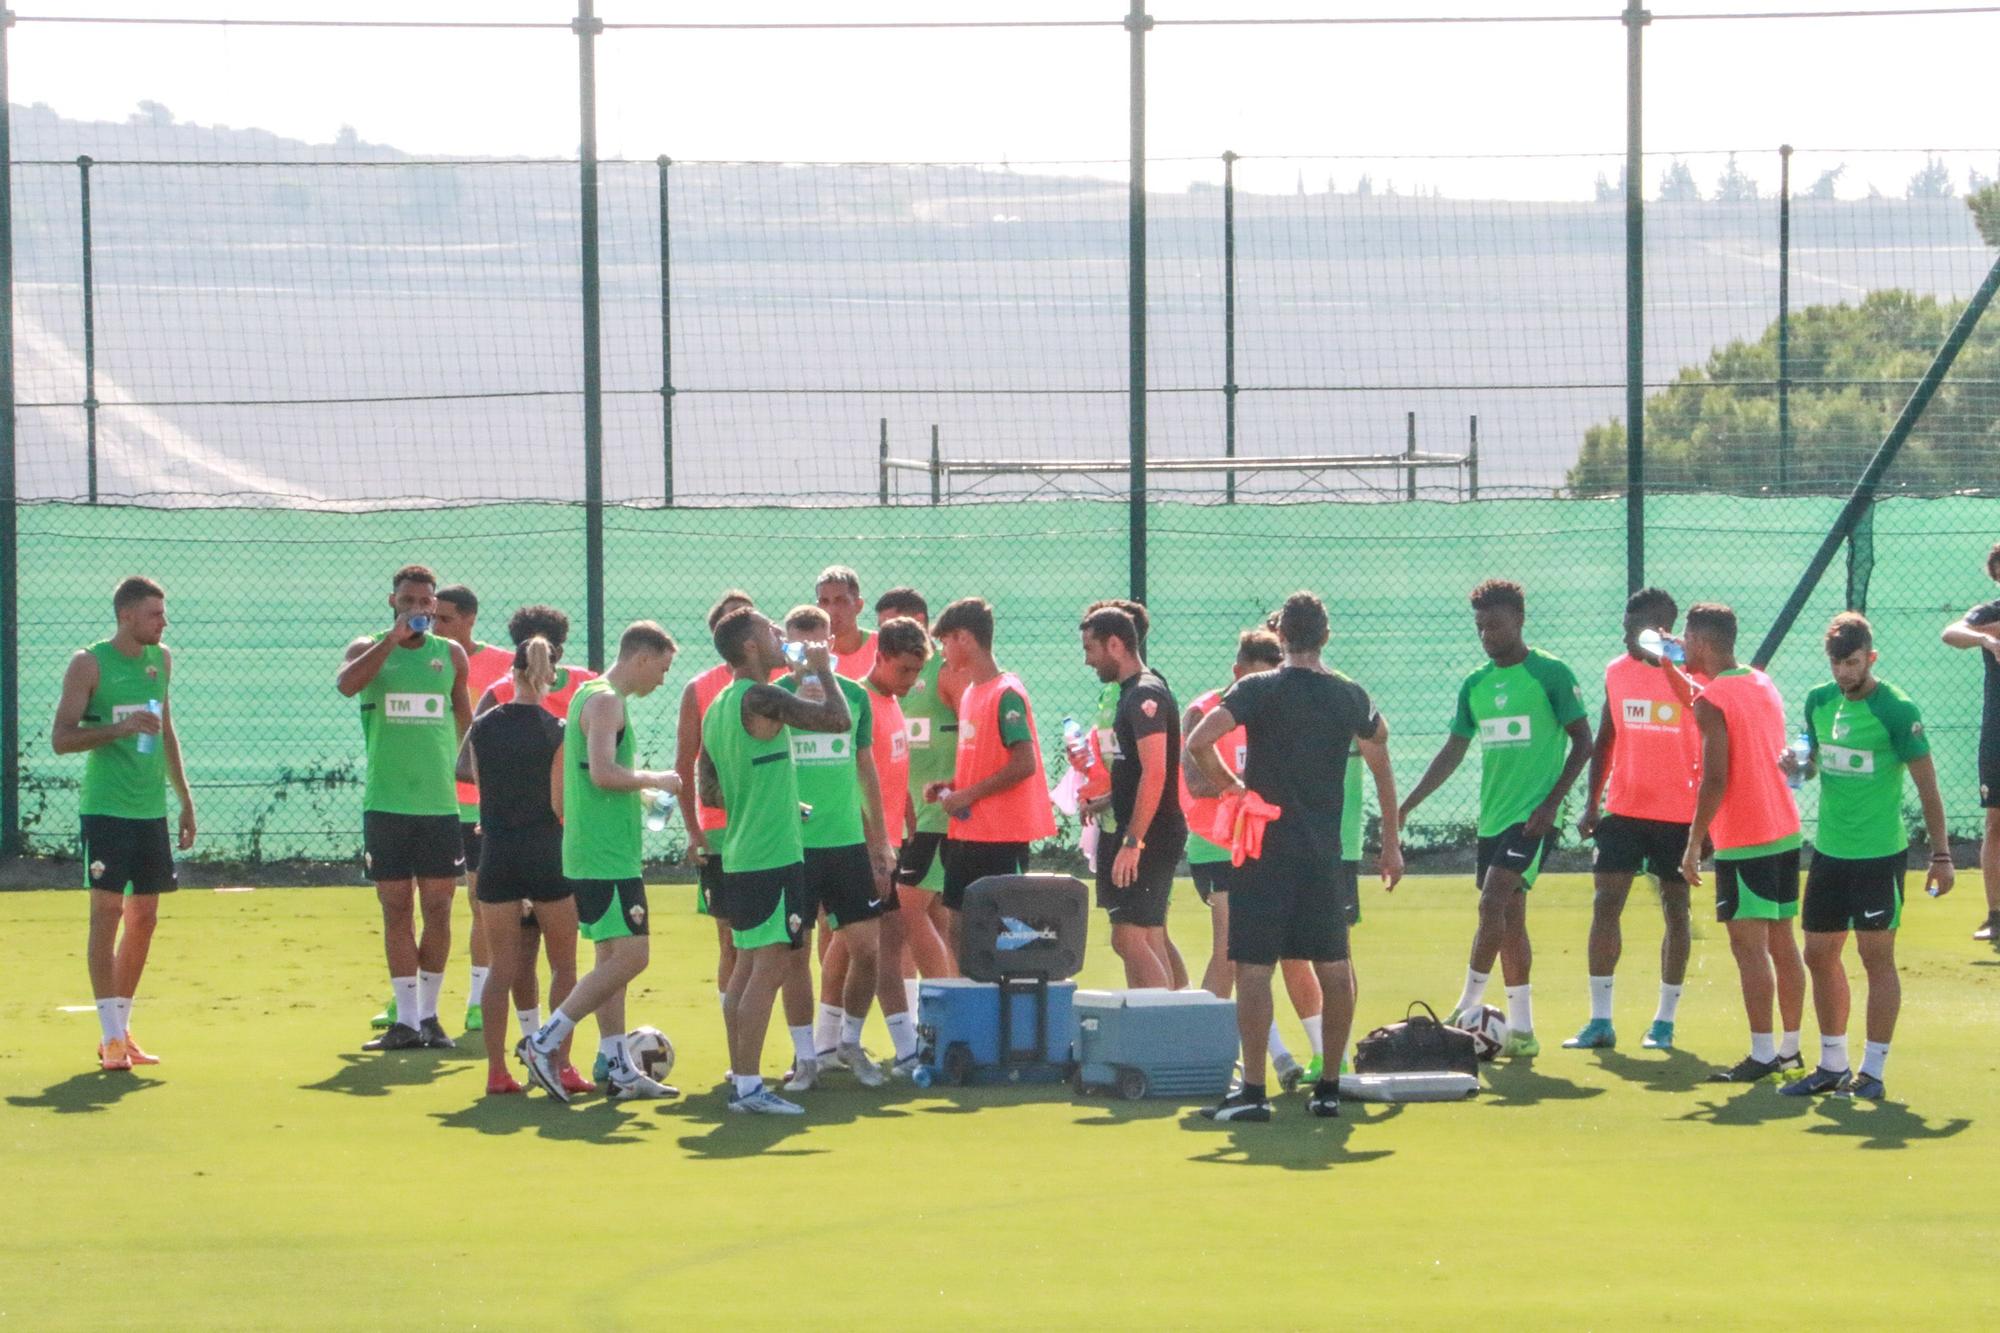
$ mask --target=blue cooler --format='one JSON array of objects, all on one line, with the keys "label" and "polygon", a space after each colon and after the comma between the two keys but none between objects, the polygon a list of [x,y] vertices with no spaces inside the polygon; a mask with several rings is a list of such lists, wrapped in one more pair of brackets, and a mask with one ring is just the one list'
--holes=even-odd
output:
[{"label": "blue cooler", "polygon": [[920,1064],[912,1076],[918,1086],[1026,1083],[1059,1083],[1069,1077],[1077,1030],[1073,1007],[1075,982],[1020,979],[986,983],[961,977],[921,981],[918,992],[917,1020]]},{"label": "blue cooler", "polygon": [[1226,1094],[1235,1065],[1239,1043],[1235,1003],[1202,990],[1141,989],[1125,991],[1079,991],[1074,998],[1077,1035],[1075,1087],[1081,1092],[1114,1090],[1121,1098],[1213,1098]]}]

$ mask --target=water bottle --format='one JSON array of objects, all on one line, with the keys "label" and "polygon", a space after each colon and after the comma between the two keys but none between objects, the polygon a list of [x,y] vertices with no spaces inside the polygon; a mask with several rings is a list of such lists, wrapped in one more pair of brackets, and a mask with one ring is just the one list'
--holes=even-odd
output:
[{"label": "water bottle", "polygon": [[[970,808],[953,813],[951,818],[963,820],[970,818]],[[947,786],[939,790],[939,798],[940,804],[952,794],[952,789]]]},{"label": "water bottle", "polygon": [[1636,641],[1642,651],[1678,665],[1685,662],[1685,648],[1680,642],[1662,634],[1656,629],[1648,628],[1641,631]]},{"label": "water bottle", "polygon": [[1061,725],[1063,746],[1072,765],[1080,771],[1088,768],[1088,734],[1074,716],[1064,716]]},{"label": "water bottle", "polygon": [[[793,669],[805,669],[807,644],[800,642],[787,640],[781,648],[785,660]],[[838,659],[836,655],[829,653],[828,663],[830,671],[837,668]]]},{"label": "water bottle", "polygon": [[1810,739],[1806,732],[1801,731],[1793,739],[1788,749],[1794,761],[1793,770],[1787,774],[1788,785],[1795,791],[1802,789],[1805,779],[1805,767],[1810,760],[1811,752]]},{"label": "water bottle", "polygon": [[409,621],[409,629],[415,634],[425,634],[429,632],[434,622],[434,617],[430,615],[417,615],[411,617]]},{"label": "water bottle", "polygon": [[660,832],[666,828],[675,804],[675,798],[663,789],[651,788],[642,791],[641,796],[646,805],[645,826],[649,831]]},{"label": "water bottle", "polygon": [[[153,753],[156,747],[158,738],[156,733],[141,732],[136,737],[136,748],[138,753],[144,755]],[[145,709],[156,717],[162,716],[161,702],[157,699],[148,699]]]}]

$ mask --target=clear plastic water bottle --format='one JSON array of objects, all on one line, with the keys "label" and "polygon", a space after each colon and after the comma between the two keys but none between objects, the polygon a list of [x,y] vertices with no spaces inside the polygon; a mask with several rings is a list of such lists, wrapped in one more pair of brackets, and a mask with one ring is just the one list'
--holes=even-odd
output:
[{"label": "clear plastic water bottle", "polygon": [[434,622],[434,617],[429,615],[418,615],[410,618],[409,622],[409,629],[415,634],[425,634],[429,632]]},{"label": "clear plastic water bottle", "polygon": [[642,791],[641,796],[646,806],[645,827],[652,832],[661,832],[666,828],[675,805],[675,798],[663,789],[649,788]]},{"label": "clear plastic water bottle", "polygon": [[[782,651],[786,662],[795,669],[804,669],[806,664],[806,653],[808,645],[801,642],[788,640],[783,644]],[[829,670],[837,670],[838,660],[837,655],[828,653]]]},{"label": "clear plastic water bottle", "polygon": [[1789,747],[1789,752],[1795,762],[1787,777],[1788,785],[1795,791],[1803,788],[1805,780],[1805,770],[1811,756],[1810,738],[1806,732],[1801,731],[1793,739]]},{"label": "clear plastic water bottle", "polygon": [[[951,818],[963,820],[970,818],[970,808],[954,812]],[[952,794],[952,788],[947,786],[941,788],[938,795],[940,804]]]},{"label": "clear plastic water bottle", "polygon": [[[140,732],[136,737],[136,749],[138,753],[144,755],[153,753],[156,748],[158,739],[157,733]],[[146,711],[157,717],[162,716],[162,705],[158,699],[149,699],[145,706]]]},{"label": "clear plastic water bottle", "polygon": [[1678,665],[1685,662],[1684,646],[1676,640],[1662,634],[1656,629],[1648,628],[1641,631],[1636,641],[1642,651]]}]

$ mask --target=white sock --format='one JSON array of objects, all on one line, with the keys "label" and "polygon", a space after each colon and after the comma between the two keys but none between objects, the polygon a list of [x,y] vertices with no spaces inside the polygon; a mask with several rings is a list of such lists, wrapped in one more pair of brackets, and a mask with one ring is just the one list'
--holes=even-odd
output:
[{"label": "white sock", "polygon": [[599,1051],[609,1062],[616,1064],[629,1062],[623,1034],[611,1034],[600,1036]]},{"label": "white sock", "polygon": [[813,1031],[813,1042],[816,1050],[832,1050],[838,1045],[843,1022],[846,1016],[843,1007],[821,1003],[817,1009],[817,1016]]},{"label": "white sock", "polygon": [[1301,1016],[1301,1021],[1314,1056],[1323,1058],[1323,1027],[1322,1014],[1316,1013],[1311,1015]]},{"label": "white sock", "polygon": [[1864,1045],[1864,1055],[1861,1072],[1878,1080],[1882,1079],[1891,1043],[1867,1041]]},{"label": "white sock", "polygon": [[1801,1033],[1797,1030],[1790,1030],[1783,1033],[1778,1046],[1778,1056],[1787,1058],[1799,1055],[1801,1048]]},{"label": "white sock", "polygon": [[419,990],[418,977],[391,977],[392,989],[397,1011],[397,1022],[415,1028],[420,1021]]},{"label": "white sock", "polygon": [[1289,1049],[1283,1039],[1277,1022],[1273,1020],[1267,1039],[1267,1057],[1272,1060],[1289,1057]]},{"label": "white sock", "polygon": [[133,997],[117,997],[119,1030],[121,1035],[129,1037],[131,1014],[134,1003]]},{"label": "white sock", "polygon": [[1752,1031],[1751,1036],[1751,1057],[1761,1062],[1769,1063],[1776,1058],[1776,1044],[1773,1034],[1766,1032],[1760,1033]]},{"label": "white sock", "polygon": [[1505,987],[1509,1031],[1516,1033],[1529,1033],[1533,1032],[1531,984]]},{"label": "white sock", "polygon": [[548,1053],[555,1051],[576,1026],[575,1021],[558,1007],[551,1014],[547,1022],[539,1027],[530,1038],[532,1045],[541,1052]]},{"label": "white sock", "polygon": [[539,1007],[517,1009],[517,1018],[520,1026],[520,1030],[524,1035],[534,1033],[541,1025],[541,1019]]},{"label": "white sock", "polygon": [[909,1012],[915,1013],[918,1008],[918,997],[919,981],[915,979],[905,979],[904,986],[907,999],[906,1007]]},{"label": "white sock", "polygon": [[914,1019],[909,1012],[886,1016],[886,1022],[893,1045],[896,1059],[900,1061],[915,1055],[918,1047]]},{"label": "white sock", "polygon": [[718,990],[718,1004],[720,1009],[726,1014],[728,1010],[728,994],[726,990]]},{"label": "white sock", "polygon": [[1454,1012],[1459,1012],[1476,1009],[1483,1004],[1490,973],[1482,973],[1468,968],[1464,989]]},{"label": "white sock", "polygon": [[730,1074],[738,1099],[747,1097],[762,1089],[763,1081],[761,1075],[750,1075]]},{"label": "white sock", "polygon": [[[418,977],[420,988],[420,1008],[418,1012],[418,1019],[433,1019],[437,1017],[444,973],[419,970]],[[399,1002],[399,1014],[403,1013]]]},{"label": "white sock", "polygon": [[1589,979],[1591,1014],[1592,1020],[1602,1020],[1608,1022],[1613,1018],[1613,1007],[1614,977],[1591,975]]},{"label": "white sock", "polygon": [[794,1047],[796,1060],[801,1061],[814,1060],[816,1055],[814,1027],[811,1023],[797,1026],[791,1026],[789,1030]]},{"label": "white sock", "polygon": [[1659,1022],[1671,1023],[1675,1021],[1679,1002],[1683,991],[1683,985],[1662,983],[1659,988],[1659,1000],[1654,1021]]},{"label": "white sock", "polygon": [[1845,1033],[1837,1035],[1822,1035],[1820,1046],[1819,1067],[1835,1073],[1849,1071],[1850,1065]]},{"label": "white sock", "polygon": [[843,1016],[840,1027],[840,1041],[842,1045],[860,1045],[866,1014],[857,1016],[843,1012]]},{"label": "white sock", "polygon": [[478,1006],[482,1004],[487,979],[491,968],[484,966],[472,965],[470,971],[468,1006]]},{"label": "white sock", "polygon": [[116,997],[96,1000],[97,1013],[100,1020],[101,1033],[105,1042],[120,1038],[124,1035],[119,1014],[119,1002]]}]

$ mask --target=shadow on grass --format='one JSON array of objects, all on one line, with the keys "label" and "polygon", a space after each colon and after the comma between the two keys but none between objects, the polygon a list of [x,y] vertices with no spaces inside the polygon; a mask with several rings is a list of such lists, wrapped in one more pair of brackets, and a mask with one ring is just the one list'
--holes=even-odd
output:
[{"label": "shadow on grass", "polygon": [[1603,1095],[1608,1090],[1601,1087],[1589,1087],[1539,1071],[1532,1058],[1490,1062],[1486,1067],[1484,1090],[1493,1106],[1532,1106],[1545,1101],[1581,1100]]},{"label": "shadow on grass", "polygon": [[[1726,1126],[1754,1126],[1782,1120],[1800,1118],[1812,1109],[1811,1099],[1780,1095],[1775,1081],[1751,1084],[1724,1100],[1704,1102],[1677,1119]],[[1720,1090],[1732,1085],[1718,1084],[1712,1086]]]},{"label": "shadow on grass", "polygon": [[1646,1057],[1640,1057],[1609,1050],[1596,1052],[1600,1065],[1613,1076],[1651,1092],[1678,1093],[1691,1091],[1704,1082],[1712,1066],[1685,1050],[1676,1049]]},{"label": "shadow on grass", "polygon": [[134,1077],[130,1072],[87,1070],[48,1086],[35,1095],[11,1095],[6,1098],[9,1105],[23,1108],[52,1110],[60,1114],[96,1112],[110,1109],[131,1095],[162,1085],[155,1079]]},{"label": "shadow on grass", "polygon": [[303,1090],[328,1092],[365,1097],[384,1097],[398,1087],[424,1086],[463,1069],[471,1062],[484,1060],[483,1053],[455,1049],[447,1051],[421,1050],[375,1053],[340,1053],[340,1067],[320,1081],[300,1085]]},{"label": "shadow on grass", "polygon": [[1342,1101],[1340,1118],[1324,1120],[1309,1116],[1302,1100],[1288,1099],[1279,1105],[1278,1118],[1268,1123],[1217,1123],[1200,1116],[1197,1111],[1186,1111],[1181,1126],[1189,1132],[1221,1140],[1204,1152],[1192,1154],[1188,1161],[1221,1165],[1269,1167],[1295,1171],[1319,1171],[1374,1162],[1394,1155],[1394,1149],[1352,1150],[1348,1140],[1357,1129],[1378,1126],[1401,1115],[1405,1105]]},{"label": "shadow on grass", "polygon": [[1860,1149],[1906,1149],[1912,1142],[1949,1139],[1969,1128],[1971,1118],[1955,1117],[1934,1125],[1903,1105],[1890,1102],[1879,1103],[1845,1098],[1820,1098],[1814,1108],[1822,1119],[1807,1130],[1812,1134],[1855,1138]]},{"label": "shadow on grass", "polygon": [[[686,1134],[677,1142],[694,1160],[729,1160],[761,1156],[804,1156],[821,1154],[828,1149],[786,1142],[808,1131],[876,1120],[900,1120],[919,1113],[946,1113],[976,1109],[975,1105],[909,1107],[906,1103],[945,1095],[977,1093],[976,1089],[918,1089],[897,1081],[872,1090],[841,1077],[808,1093],[785,1093],[779,1081],[766,1081],[782,1097],[803,1107],[804,1115],[757,1115],[732,1113],[727,1109],[732,1092],[725,1083],[687,1099],[688,1119],[705,1132]],[[1008,1094],[1020,1089],[993,1089]],[[1017,1095],[1012,1101],[1031,1100]]]},{"label": "shadow on grass", "polygon": [[655,1116],[673,1113],[681,1107],[681,1102],[614,1103],[595,1096],[567,1105],[531,1091],[520,1095],[484,1096],[457,1111],[432,1114],[441,1127],[503,1137],[529,1132],[545,1140],[610,1145],[645,1142],[659,1127]]}]

